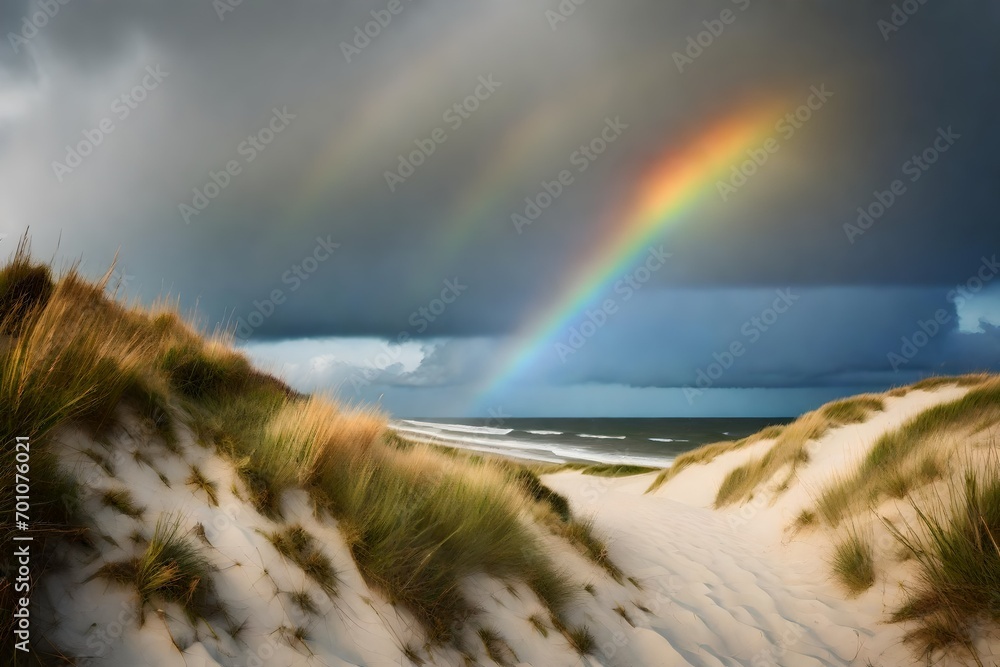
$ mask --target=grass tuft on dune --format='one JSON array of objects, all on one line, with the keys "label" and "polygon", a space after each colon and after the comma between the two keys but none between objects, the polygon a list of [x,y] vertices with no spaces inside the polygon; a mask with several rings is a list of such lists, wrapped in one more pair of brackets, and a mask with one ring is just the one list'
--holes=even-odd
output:
[{"label": "grass tuft on dune", "polygon": [[854,595],[858,595],[871,587],[875,581],[875,571],[874,554],[871,536],[862,534],[856,530],[851,530],[843,539],[836,544],[833,556],[833,569],[840,582]]},{"label": "grass tuft on dune", "polygon": [[94,576],[136,589],[140,603],[140,624],[144,621],[146,607],[156,600],[178,603],[191,620],[207,617],[214,609],[210,602],[210,564],[197,546],[182,534],[180,518],[165,516],[158,520],[153,534],[144,551],[134,559],[108,563],[101,567]]},{"label": "grass tuft on dune", "polygon": [[678,456],[670,467],[662,471],[647,490],[647,493],[653,492],[685,469],[693,465],[705,465],[722,455],[733,451],[737,451],[757,442],[779,438],[786,427],[782,425],[774,425],[766,428],[755,434],[736,441],[724,441],[703,446]]},{"label": "grass tuft on dune", "polygon": [[1000,623],[1000,468],[994,458],[983,470],[971,470],[960,476],[950,478],[945,489],[933,495],[930,502],[912,504],[916,517],[915,525],[902,528],[885,525],[919,567],[917,583],[908,593],[908,599],[893,615],[893,621],[913,621],[917,626],[906,635],[929,657],[940,651],[963,648],[976,657],[971,632],[983,622]]}]

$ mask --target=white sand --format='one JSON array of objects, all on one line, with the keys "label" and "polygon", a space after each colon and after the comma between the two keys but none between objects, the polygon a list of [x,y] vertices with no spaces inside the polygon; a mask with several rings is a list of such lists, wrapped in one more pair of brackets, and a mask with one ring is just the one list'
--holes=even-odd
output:
[{"label": "white sand", "polygon": [[[597,531],[609,540],[612,559],[642,587],[617,583],[567,545],[548,537],[557,561],[582,588],[567,617],[572,626],[586,625],[598,643],[594,654],[581,659],[552,627],[545,638],[526,620],[534,614],[548,615],[531,592],[483,577],[467,582],[467,592],[483,610],[462,638],[472,664],[493,665],[475,633],[481,626],[497,631],[507,643],[507,664],[533,667],[694,665],[809,666],[871,663],[882,666],[915,664],[909,649],[900,642],[905,628],[885,623],[886,609],[899,598],[888,582],[853,600],[833,583],[828,564],[830,539],[819,530],[799,538],[786,529],[826,479],[858,461],[879,435],[934,404],[958,397],[966,390],[951,388],[932,393],[916,392],[888,400],[888,409],[866,423],[835,429],[810,448],[811,459],[788,490],[775,498],[765,489],[748,505],[717,512],[710,507],[720,482],[732,468],[765,451],[770,441],[721,456],[709,465],[688,468],[655,493],[644,493],[655,475],[611,479],[566,472],[545,477],[546,484],[569,497],[576,515],[593,516]],[[112,512],[91,496],[86,507],[105,536],[96,559],[71,550],[66,557],[70,567],[52,577],[34,595],[49,602],[58,620],[44,632],[70,655],[82,656],[81,665],[213,667],[311,665],[388,667],[411,664],[403,652],[408,646],[430,664],[464,666],[466,657],[453,648],[427,648],[413,618],[369,589],[355,566],[334,521],[315,519],[303,492],[287,494],[283,509],[288,523],[299,522],[318,538],[339,573],[339,593],[331,598],[276,552],[261,532],[277,528],[232,493],[240,482],[228,463],[183,434],[181,457],[156,444],[132,422],[106,450],[77,433],[63,435],[69,450],[93,449],[115,453],[113,478],[81,453],[67,459],[88,486],[98,490],[127,485],[147,512],[142,522]],[[234,625],[244,627],[235,640],[225,627],[190,626],[179,608],[148,609],[141,629],[133,594],[100,580],[85,580],[107,561],[123,559],[133,551],[129,536],[138,529],[148,538],[160,513],[181,515],[185,527],[205,526],[207,551],[217,569],[213,584]],[[193,463],[219,484],[220,507],[211,507],[203,493],[184,484]],[[319,615],[304,614],[291,603],[288,593],[306,590],[319,608]],[[155,472],[128,455],[136,448],[155,452],[153,465],[170,480],[169,489]],[[288,629],[305,628],[306,640],[295,640]]]},{"label": "white sand", "polygon": [[711,509],[717,490],[730,470],[764,453],[774,442],[767,440],[719,457],[710,463],[687,468],[653,494],[644,494],[656,474],[608,480],[574,473],[546,476],[544,482],[570,498],[576,511],[593,514],[598,529],[610,536],[612,557],[629,573],[639,573],[646,593],[663,604],[641,620],[670,646],[670,650],[639,664],[672,665],[866,665],[906,665],[918,662],[902,641],[904,626],[886,623],[886,611],[899,602],[898,588],[876,586],[858,599],[852,599],[833,581],[829,564],[831,540],[822,530],[796,535],[788,529],[825,481],[856,466],[878,437],[931,406],[961,397],[968,389],[948,388],[935,392],[915,392],[887,400],[887,409],[865,423],[834,429],[809,447],[810,463],[802,467],[789,489],[776,497],[765,488],[748,503],[723,510]]}]

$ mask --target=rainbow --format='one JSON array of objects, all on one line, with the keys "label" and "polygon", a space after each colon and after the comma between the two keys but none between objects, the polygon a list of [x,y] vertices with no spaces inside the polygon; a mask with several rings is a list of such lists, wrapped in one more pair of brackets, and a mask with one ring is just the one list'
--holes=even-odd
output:
[{"label": "rainbow", "polygon": [[556,298],[514,336],[511,345],[501,355],[480,395],[480,405],[487,405],[497,391],[521,375],[547,350],[552,350],[555,342],[584,310],[600,298],[613,282],[625,275],[667,227],[684,219],[707,194],[716,192],[716,181],[727,179],[732,166],[746,157],[746,150],[760,146],[773,131],[773,106],[769,105],[714,124],[681,148],[672,147],[648,172],[636,189],[624,214],[616,214],[606,222],[607,233],[596,242],[590,254],[581,261]]}]

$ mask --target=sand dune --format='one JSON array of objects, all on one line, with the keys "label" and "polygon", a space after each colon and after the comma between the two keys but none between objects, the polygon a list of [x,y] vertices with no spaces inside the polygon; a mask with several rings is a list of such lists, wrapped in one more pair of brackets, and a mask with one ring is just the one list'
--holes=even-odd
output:
[{"label": "sand dune", "polygon": [[[878,589],[851,600],[829,575],[829,540],[821,534],[797,535],[789,527],[820,484],[846,466],[855,465],[878,436],[933,405],[958,398],[968,389],[949,387],[933,392],[916,391],[889,400],[886,410],[867,421],[831,430],[810,448],[812,458],[789,490],[772,499],[765,491],[754,501],[722,510],[712,509],[713,494],[729,470],[767,450],[768,439],[685,470],[654,493],[646,493],[655,474],[610,479],[567,471],[542,477],[546,484],[569,499],[575,512],[593,517],[597,531],[608,539],[612,557],[630,579],[620,584],[565,544],[549,541],[561,564],[590,591],[575,602],[568,617],[590,629],[596,643],[589,656],[579,657],[563,636],[551,630],[546,638],[527,620],[533,616],[546,618],[545,610],[528,590],[483,577],[467,581],[467,590],[482,610],[476,627],[489,627],[503,640],[499,663],[547,667],[551,665],[790,665],[912,665],[915,656],[903,640],[904,626],[884,622],[892,592]],[[204,526],[203,540],[218,571],[214,584],[239,633],[191,625],[171,607],[150,611],[140,628],[137,605],[128,592],[89,577],[103,562],[126,554],[130,536],[142,523],[95,504],[88,508],[108,536],[100,558],[72,561],[71,567],[49,578],[43,590],[55,619],[48,635],[56,645],[97,665],[408,665],[407,650],[417,650],[422,659],[440,665],[496,664],[482,649],[429,646],[406,611],[392,605],[365,584],[335,523],[316,519],[304,492],[289,493],[284,503],[284,516],[318,537],[339,571],[342,584],[336,597],[328,596],[298,568],[282,559],[262,534],[273,526],[232,493],[238,479],[227,461],[194,443],[187,433],[178,456],[164,453],[155,465],[173,484],[165,489],[156,472],[124,455],[115,461],[118,479],[127,479],[148,514],[169,513],[183,517],[186,530]],[[182,480],[192,463],[220,482],[219,507],[213,507]],[[97,491],[119,484],[89,458],[78,455],[68,461]],[[114,449],[128,452],[147,436],[135,423],[118,434]],[[291,591],[306,591],[318,610],[307,615],[290,603]],[[83,450],[89,444],[81,433],[69,449]],[[987,654],[1000,644],[986,642],[981,648]]]}]

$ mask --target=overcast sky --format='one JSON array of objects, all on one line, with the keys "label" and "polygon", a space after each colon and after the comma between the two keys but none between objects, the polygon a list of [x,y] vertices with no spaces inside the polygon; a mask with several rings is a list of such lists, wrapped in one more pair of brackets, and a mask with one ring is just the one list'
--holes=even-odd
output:
[{"label": "overcast sky", "polygon": [[[1000,186],[1000,42],[1000,5],[985,0],[885,2],[590,0],[579,5],[553,0],[274,2],[225,0],[4,2],[0,14],[0,249],[29,227],[36,255],[100,275],[117,252],[126,292],[145,301],[173,294],[207,326],[230,325],[249,354],[303,389],[333,390],[349,401],[377,401],[399,416],[570,416],[792,415],[838,395],[902,384],[933,373],[956,373],[1000,366]],[[614,224],[653,163],[697,137],[716,120],[765,104],[777,123],[811,99],[815,106],[735,193],[710,187],[654,240],[671,257],[624,301],[609,283],[553,334],[568,346],[590,309],[612,297],[620,308],[570,352],[547,343],[518,374],[503,368],[534,317],[559,305],[560,288]],[[511,221],[565,169],[574,179],[529,226]],[[613,140],[580,171],[580,150],[614,125]],[[640,256],[621,270],[623,280],[643,263]],[[881,214],[858,223],[859,207]]]}]

